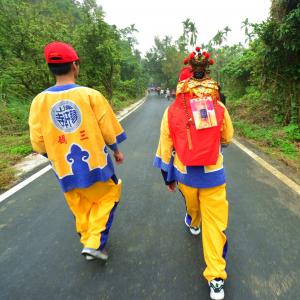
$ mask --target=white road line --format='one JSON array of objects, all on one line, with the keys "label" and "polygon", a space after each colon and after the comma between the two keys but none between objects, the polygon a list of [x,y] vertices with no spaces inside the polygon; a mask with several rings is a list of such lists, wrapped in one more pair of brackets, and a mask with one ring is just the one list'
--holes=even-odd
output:
[{"label": "white road line", "polygon": [[233,139],[233,143],[237,146],[248,155],[262,166],[290,188],[294,191],[300,195],[300,185],[299,185],[290,179],[285,175],[261,158],[256,154],[243,145],[237,141]]},{"label": "white road line", "polygon": [[139,104],[132,110],[123,116],[118,119],[120,122],[136,110],[142,105],[143,105],[146,100],[145,98],[140,104]]},{"label": "white road line", "polygon": [[21,189],[26,186],[33,181],[47,172],[51,169],[52,169],[50,165],[48,165],[48,166],[42,169],[33,175],[26,179],[9,190],[4,193],[0,195],[0,203],[15,193]]},{"label": "white road line", "polygon": [[[18,191],[32,182],[53,168],[49,165],[47,166],[31,176],[18,184],[4,193],[0,195],[0,203],[8,198]],[[144,100],[133,109],[123,116],[117,119],[120,121],[120,122],[127,117],[132,113],[138,109],[141,105],[143,105],[146,100],[145,98]]]}]

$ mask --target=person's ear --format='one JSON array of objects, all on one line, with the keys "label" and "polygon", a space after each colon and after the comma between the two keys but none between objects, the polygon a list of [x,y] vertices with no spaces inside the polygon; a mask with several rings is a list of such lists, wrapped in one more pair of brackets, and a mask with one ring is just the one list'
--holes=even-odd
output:
[{"label": "person's ear", "polygon": [[72,69],[75,76],[75,78],[77,78],[79,74],[79,63],[78,63],[74,61],[73,63],[72,61]]},{"label": "person's ear", "polygon": [[74,61],[73,63],[72,61],[72,67],[75,72],[77,70],[79,65]]}]

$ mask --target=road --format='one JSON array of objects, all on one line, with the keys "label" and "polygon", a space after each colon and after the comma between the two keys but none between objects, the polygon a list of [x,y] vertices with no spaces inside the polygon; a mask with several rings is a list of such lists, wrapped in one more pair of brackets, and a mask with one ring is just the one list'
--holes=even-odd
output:
[{"label": "road", "polygon": [[[52,171],[45,174],[0,204],[0,299],[167,299],[208,299],[208,287],[202,276],[204,265],[202,254],[201,238],[191,236],[184,225],[184,203],[179,193],[173,194],[167,192],[162,180],[159,170],[153,168],[152,163],[157,145],[161,117],[169,102],[152,95],[145,104],[122,122],[129,139],[120,146],[126,157],[125,163],[117,169],[118,176],[122,178],[124,183],[122,198],[117,210],[107,246],[110,256],[106,265],[100,262],[88,262],[80,255],[81,247],[78,237],[74,229],[74,219],[68,208]],[[228,180],[228,197],[230,205],[230,218],[227,233],[229,241],[228,262],[228,272],[229,278],[226,284],[226,299],[234,300],[271,299],[299,299],[300,287],[300,256],[299,252],[300,238],[300,199],[296,194],[233,144],[225,152],[225,162]]]}]

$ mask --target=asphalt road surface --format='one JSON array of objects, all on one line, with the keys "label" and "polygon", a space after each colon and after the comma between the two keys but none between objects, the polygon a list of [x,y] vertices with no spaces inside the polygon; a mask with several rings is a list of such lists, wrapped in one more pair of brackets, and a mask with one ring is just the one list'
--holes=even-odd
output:
[{"label": "asphalt road surface", "polygon": [[[110,255],[108,263],[104,264],[98,261],[88,262],[80,255],[81,246],[74,228],[74,219],[65,202],[61,191],[51,170],[0,204],[0,299],[190,299],[208,299],[208,287],[202,275],[204,264],[202,253],[201,238],[191,236],[184,225],[184,203],[179,193],[173,194],[167,192],[158,169],[153,169],[152,164],[158,141],[160,122],[164,110],[169,103],[164,99],[152,95],[144,105],[122,122],[129,139],[120,146],[126,157],[125,163],[117,169],[117,174],[124,182],[122,198],[115,215],[107,246]],[[225,152],[225,159],[228,181],[228,197],[230,205],[230,217],[228,230],[229,248],[227,259],[228,280],[225,287],[226,299],[234,300],[267,299],[300,299],[300,201],[300,197],[235,146],[231,145]]]}]

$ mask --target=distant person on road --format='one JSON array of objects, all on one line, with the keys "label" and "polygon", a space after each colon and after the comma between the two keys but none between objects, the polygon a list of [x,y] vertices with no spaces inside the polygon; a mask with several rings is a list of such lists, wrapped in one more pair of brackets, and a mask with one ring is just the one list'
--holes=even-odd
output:
[{"label": "distant person on road", "polygon": [[184,221],[191,234],[197,236],[202,230],[202,238],[203,250],[206,268],[203,274],[207,280],[210,288],[210,299],[224,299],[224,281],[227,277],[226,264],[227,239],[225,233],[228,221],[228,203],[226,197],[226,184],[221,146],[229,144],[233,136],[233,129],[230,117],[226,108],[220,101],[217,83],[209,77],[209,65],[213,64],[213,60],[209,59],[209,53],[201,51],[200,47],[196,47],[196,52],[191,53],[189,57],[184,61],[191,66],[183,68],[177,88],[176,99],[170,107],[166,109],[162,120],[159,144],[154,162],[154,166],[160,169],[169,192],[175,192],[177,185],[185,200],[186,212]]},{"label": "distant person on road", "polygon": [[174,98],[176,97],[176,93],[174,89],[172,89],[171,93],[171,97]]},{"label": "distant person on road", "polygon": [[166,90],[166,97],[169,102],[170,99],[170,91],[168,87]]},{"label": "distant person on road", "polygon": [[160,92],[161,88],[159,87],[157,87],[156,90],[158,96],[160,96]]},{"label": "distant person on road", "polygon": [[118,148],[118,144],[126,139],[126,135],[107,101],[101,93],[93,89],[78,85],[75,82],[79,74],[79,58],[76,52],[70,45],[60,42],[52,42],[45,47],[44,55],[51,73],[55,76],[56,84],[37,95],[32,102],[29,117],[30,136],[33,149],[37,152],[47,156],[54,170],[69,206],[76,219],[76,230],[81,236],[80,240],[83,245],[82,254],[89,260],[98,259],[107,260],[108,254],[105,247],[115,211],[121,195],[121,180],[117,180],[112,160],[108,151],[109,147],[117,164],[122,164],[124,159],[123,155]]}]

